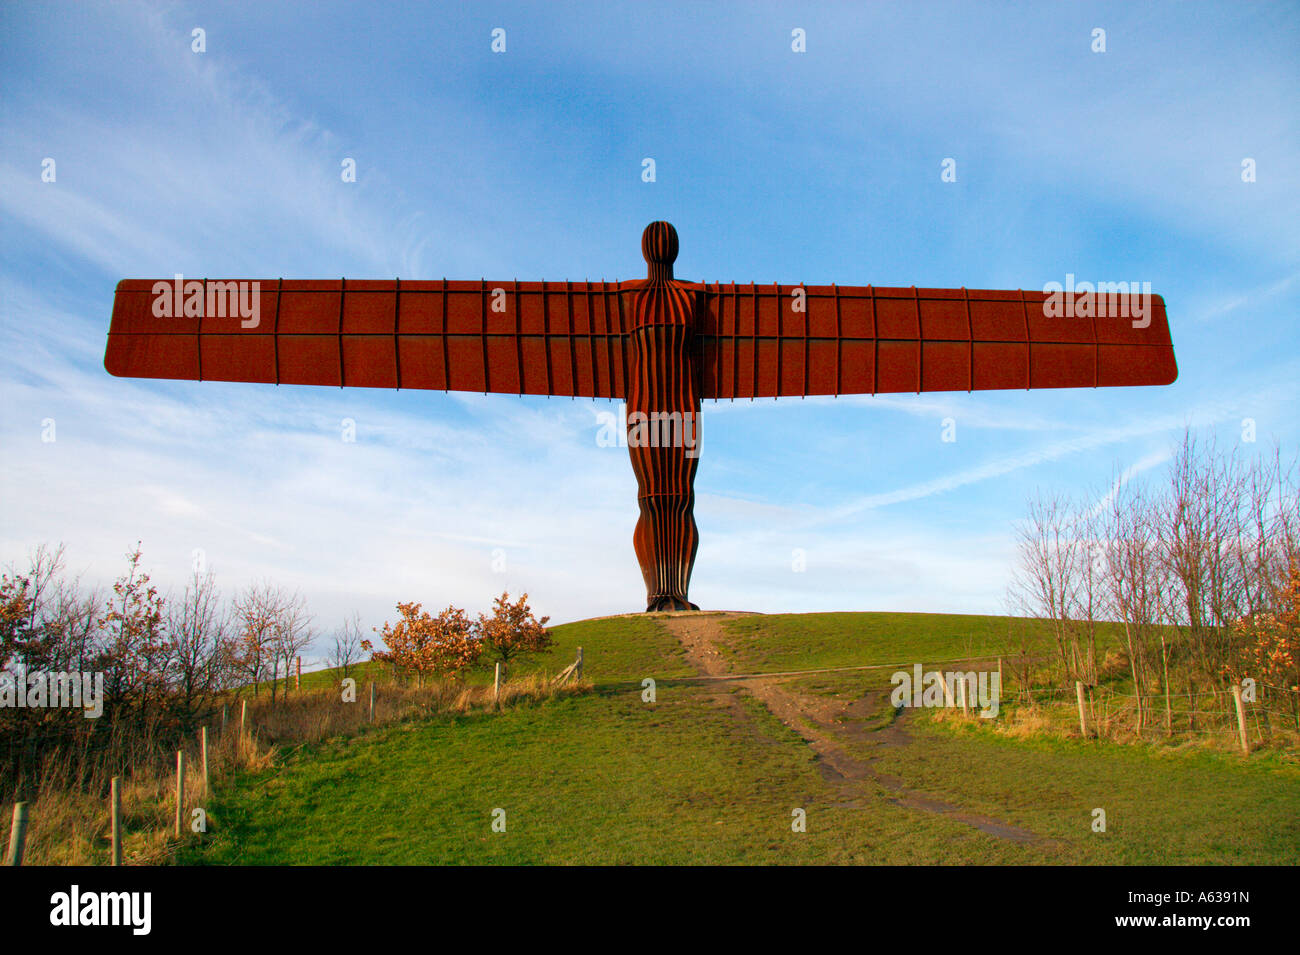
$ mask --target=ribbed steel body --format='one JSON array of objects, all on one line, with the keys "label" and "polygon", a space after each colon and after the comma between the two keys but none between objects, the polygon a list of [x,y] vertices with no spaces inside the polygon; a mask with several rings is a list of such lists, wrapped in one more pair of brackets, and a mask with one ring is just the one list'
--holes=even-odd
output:
[{"label": "ribbed steel body", "polygon": [[[698,533],[693,515],[695,478],[700,444],[700,403],[693,323],[696,309],[695,292],[672,279],[667,243],[661,248],[646,248],[651,274],[646,287],[634,293],[627,414],[628,448],[638,487],[639,517],[634,534],[634,546],[647,589],[647,611],[699,609],[686,599],[698,543]],[[671,254],[676,257],[676,236],[672,235]],[[650,244],[649,229],[642,248]]]}]

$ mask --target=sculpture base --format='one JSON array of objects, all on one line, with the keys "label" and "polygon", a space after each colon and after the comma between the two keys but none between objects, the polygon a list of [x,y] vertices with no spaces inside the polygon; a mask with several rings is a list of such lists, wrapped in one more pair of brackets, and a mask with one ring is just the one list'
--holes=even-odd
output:
[{"label": "sculpture base", "polygon": [[653,599],[646,608],[646,613],[661,612],[697,611],[701,608],[696,605],[680,598],[665,595]]}]

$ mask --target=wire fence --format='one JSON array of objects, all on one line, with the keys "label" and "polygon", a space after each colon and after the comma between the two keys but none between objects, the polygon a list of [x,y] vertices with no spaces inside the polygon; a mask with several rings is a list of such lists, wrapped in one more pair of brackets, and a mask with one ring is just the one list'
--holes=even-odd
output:
[{"label": "wire fence", "polygon": [[[1236,704],[1230,688],[1214,687],[1192,690],[1127,693],[1099,682],[1084,686],[1084,719],[1090,734],[1120,739],[1163,735],[1182,738],[1239,732]],[[945,668],[961,664],[985,664],[1005,675],[1009,670],[1016,685],[1011,693],[1006,682],[999,684],[1001,706],[1028,706],[1041,715],[1046,710],[1054,722],[1066,727],[1078,722],[1078,690],[1066,676],[1063,685],[1025,685],[1015,670],[1046,661],[1059,662],[1057,655],[1020,656],[983,654],[920,662],[924,672],[949,672]],[[1256,698],[1243,700],[1242,709],[1248,744],[1269,743],[1280,736],[1289,738],[1300,730],[1300,703],[1289,689],[1255,680]],[[698,675],[671,678],[673,683],[718,683],[769,680],[784,681],[829,674],[886,671],[913,673],[918,661],[860,664],[788,670]],[[959,708],[954,694],[946,690],[947,707]]]}]

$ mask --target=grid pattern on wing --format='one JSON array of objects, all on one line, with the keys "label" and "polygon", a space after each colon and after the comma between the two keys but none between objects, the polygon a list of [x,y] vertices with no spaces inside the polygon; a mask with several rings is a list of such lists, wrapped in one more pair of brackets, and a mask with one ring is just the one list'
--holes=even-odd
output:
[{"label": "grid pattern on wing", "polygon": [[1163,298],[1084,293],[1061,298],[1057,315],[1049,314],[1047,296],[1042,291],[728,284],[710,283],[701,287],[696,323],[696,345],[701,374],[701,397],[706,399],[1169,384],[1178,376]]},{"label": "grid pattern on wing", "polygon": [[[127,280],[118,284],[104,363],[114,376],[441,390],[609,398],[626,397],[628,332],[617,282],[554,282],[307,280],[233,280],[245,299],[232,298],[226,280],[205,279],[193,293],[154,292],[154,280]],[[202,303],[202,314],[184,315],[186,298]],[[158,305],[159,295],[170,298],[166,310]]]}]

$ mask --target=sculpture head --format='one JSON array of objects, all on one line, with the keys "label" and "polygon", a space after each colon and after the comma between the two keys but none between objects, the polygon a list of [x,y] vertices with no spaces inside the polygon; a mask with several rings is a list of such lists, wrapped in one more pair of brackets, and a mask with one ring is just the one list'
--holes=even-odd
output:
[{"label": "sculpture head", "polygon": [[643,255],[648,265],[648,279],[653,280],[669,280],[673,278],[673,264],[678,254],[679,248],[677,232],[671,223],[664,221],[656,221],[649,224],[643,232],[641,243]]}]

